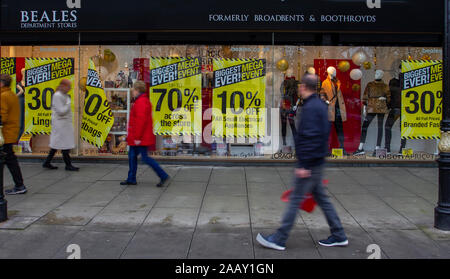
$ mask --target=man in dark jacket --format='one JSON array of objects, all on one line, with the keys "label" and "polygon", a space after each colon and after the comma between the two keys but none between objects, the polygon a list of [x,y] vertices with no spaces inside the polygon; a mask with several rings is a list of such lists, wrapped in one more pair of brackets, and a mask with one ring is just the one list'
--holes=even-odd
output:
[{"label": "man in dark jacket", "polygon": [[327,105],[321,100],[316,92],[318,77],[315,75],[308,74],[303,77],[299,88],[299,92],[304,101],[301,114],[301,118],[296,137],[296,154],[298,158],[298,164],[295,170],[296,185],[291,194],[289,203],[283,217],[281,226],[276,233],[266,237],[260,234],[257,235],[257,240],[262,246],[278,250],[285,250],[285,245],[296,218],[299,206],[307,193],[311,193],[325,215],[331,231],[331,235],[328,239],[319,241],[319,244],[325,246],[344,246],[348,245],[348,241],[336,211],[329,199],[322,184],[322,175],[324,163],[328,148],[328,141],[330,126],[328,119],[328,114]]},{"label": "man in dark jacket", "polygon": [[127,180],[120,183],[122,185],[136,185],[137,159],[140,154],[144,162],[152,168],[160,178],[160,182],[156,186],[161,187],[168,181],[169,176],[159,165],[155,160],[148,156],[148,148],[155,143],[155,137],[153,133],[152,106],[149,99],[149,95],[146,91],[146,84],[142,81],[136,81],[133,90],[133,95],[136,99],[130,111],[130,117],[128,125],[128,131],[127,142],[129,146],[129,151],[128,155],[129,159],[129,171]]}]

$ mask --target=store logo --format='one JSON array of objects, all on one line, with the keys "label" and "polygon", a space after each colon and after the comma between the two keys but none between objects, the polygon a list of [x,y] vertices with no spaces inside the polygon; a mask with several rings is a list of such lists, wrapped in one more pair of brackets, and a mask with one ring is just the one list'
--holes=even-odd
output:
[{"label": "store logo", "polygon": [[81,0],[67,0],[66,3],[68,9],[62,10],[41,11],[35,10],[24,10],[20,11],[20,28],[23,29],[73,29],[78,27],[77,20],[78,22],[78,11],[77,9],[81,8]]},{"label": "store logo", "polygon": [[75,8],[80,9],[81,7],[81,0],[67,0],[66,4],[69,9],[73,9]]},{"label": "store logo", "polygon": [[375,8],[381,8],[381,0],[367,0],[366,3],[368,8],[372,9]]}]

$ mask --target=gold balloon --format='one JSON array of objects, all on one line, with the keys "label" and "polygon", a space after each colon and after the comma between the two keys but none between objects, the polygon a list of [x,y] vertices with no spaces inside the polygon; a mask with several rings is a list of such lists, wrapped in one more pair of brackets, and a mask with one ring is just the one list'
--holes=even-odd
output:
[{"label": "gold balloon", "polygon": [[113,62],[116,58],[115,54],[109,49],[105,49],[104,52],[104,60],[107,62]]},{"label": "gold balloon", "polygon": [[289,68],[289,64],[287,60],[286,59],[282,59],[278,61],[276,66],[277,66],[278,69],[283,72],[287,70]]},{"label": "gold balloon", "polygon": [[82,77],[79,82],[79,88],[83,91],[87,90],[86,89],[87,79],[86,77]]},{"label": "gold balloon", "polygon": [[356,92],[360,91],[361,88],[359,84],[353,84],[352,86],[352,90]]},{"label": "gold balloon", "polygon": [[372,68],[372,66],[371,62],[364,62],[363,65],[364,69],[368,70]]},{"label": "gold balloon", "polygon": [[350,63],[347,61],[340,61],[338,64],[338,68],[341,72],[345,72],[349,70],[350,68]]}]

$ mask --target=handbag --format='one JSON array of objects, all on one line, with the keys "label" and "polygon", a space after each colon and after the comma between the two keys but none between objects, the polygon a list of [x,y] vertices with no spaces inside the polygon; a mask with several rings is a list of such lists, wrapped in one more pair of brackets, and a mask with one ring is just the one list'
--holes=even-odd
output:
[{"label": "handbag", "polygon": [[[312,195],[310,194],[312,193],[308,193],[303,201],[300,203],[299,208],[309,213],[313,212],[317,204]],[[280,199],[284,202],[289,202],[289,197],[292,192],[292,188],[284,192],[283,192],[283,193]],[[329,181],[324,179],[322,182],[325,185],[327,185]]]}]

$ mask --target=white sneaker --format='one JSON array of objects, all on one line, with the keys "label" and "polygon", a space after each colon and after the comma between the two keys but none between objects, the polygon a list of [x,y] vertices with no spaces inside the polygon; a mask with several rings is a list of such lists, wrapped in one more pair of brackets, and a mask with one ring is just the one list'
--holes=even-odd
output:
[{"label": "white sneaker", "polygon": [[258,234],[256,240],[263,246],[267,248],[269,248],[282,251],[285,250],[285,247],[279,245],[274,242],[272,242],[266,238],[264,237],[259,233]]}]

